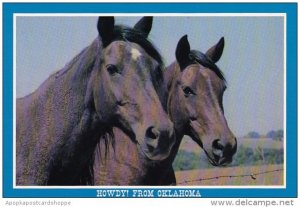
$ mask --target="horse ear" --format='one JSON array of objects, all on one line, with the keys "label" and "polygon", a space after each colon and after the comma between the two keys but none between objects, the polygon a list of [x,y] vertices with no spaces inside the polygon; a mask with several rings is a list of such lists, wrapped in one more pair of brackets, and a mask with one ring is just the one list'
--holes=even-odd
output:
[{"label": "horse ear", "polygon": [[142,18],[135,24],[134,29],[135,29],[141,32],[144,37],[147,38],[150,32],[152,27],[153,17],[147,16]]},{"label": "horse ear", "polygon": [[222,37],[217,44],[212,47],[206,52],[206,56],[208,57],[215,63],[219,60],[223,52],[225,41],[224,42],[224,37]]},{"label": "horse ear", "polygon": [[189,61],[190,45],[188,40],[187,35],[184,35],[179,41],[177,45],[176,51],[175,56],[176,54],[176,59],[178,62],[180,66],[180,69],[183,70],[185,68]]},{"label": "horse ear", "polygon": [[114,17],[104,16],[106,17],[99,17],[98,20],[97,27],[99,35],[101,38],[102,42],[105,48],[113,39],[114,25],[115,24]]}]

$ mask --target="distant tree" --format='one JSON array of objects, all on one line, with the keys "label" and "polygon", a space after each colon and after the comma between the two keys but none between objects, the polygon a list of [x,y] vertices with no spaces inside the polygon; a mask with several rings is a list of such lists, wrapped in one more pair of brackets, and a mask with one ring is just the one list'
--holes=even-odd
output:
[{"label": "distant tree", "polygon": [[267,138],[271,138],[275,140],[282,140],[283,136],[284,133],[282,129],[278,130],[275,130],[277,131],[273,130],[269,131],[266,135]]},{"label": "distant tree", "polygon": [[285,136],[284,135],[284,131],[281,129],[279,130],[277,130],[276,135],[276,136],[281,137]]},{"label": "distant tree", "polygon": [[252,131],[248,133],[247,136],[247,137],[252,138],[260,138],[260,134],[258,132]]},{"label": "distant tree", "polygon": [[233,158],[233,163],[230,165],[235,166],[244,166],[261,165],[282,164],[284,161],[284,153],[283,149],[267,148],[259,147],[255,148],[251,148],[248,146],[244,146],[246,145],[242,144],[238,147],[236,155]]},{"label": "distant tree", "polygon": [[267,139],[268,138],[272,138],[273,140],[276,135],[276,132],[274,130],[272,130],[270,131],[266,134]]},{"label": "distant tree", "polygon": [[279,131],[278,129],[275,133],[275,136],[272,138],[275,140],[282,141],[284,134],[284,132],[281,128]]},{"label": "distant tree", "polygon": [[[194,169],[207,168],[207,167],[200,166],[201,162],[199,162],[199,155],[193,152],[189,152],[184,150],[179,150],[177,154],[176,158],[173,163],[173,167],[175,171],[190,170]],[[208,163],[207,160],[203,160],[202,163]]]}]

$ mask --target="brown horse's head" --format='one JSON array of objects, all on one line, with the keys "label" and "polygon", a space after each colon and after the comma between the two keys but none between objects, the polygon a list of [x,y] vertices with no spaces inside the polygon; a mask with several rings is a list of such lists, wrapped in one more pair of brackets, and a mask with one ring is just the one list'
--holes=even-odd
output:
[{"label": "brown horse's head", "polygon": [[92,89],[95,108],[100,120],[111,127],[118,127],[124,131],[138,146],[141,151],[151,160],[161,160],[169,156],[170,150],[174,143],[173,130],[173,125],[166,113],[163,109],[157,94],[157,90],[159,85],[163,80],[161,68],[162,68],[162,60],[159,54],[152,44],[146,39],[151,29],[152,23],[152,17],[144,17],[132,28],[121,26],[114,26],[114,17],[100,17],[98,21],[98,30],[103,49],[100,61],[101,65],[96,63],[96,67],[93,79]]},{"label": "brown horse's head", "polygon": [[211,48],[204,54],[198,51],[190,50],[190,46],[186,36],[183,36],[178,43],[176,51],[176,58],[180,68],[177,73],[175,82],[171,89],[168,104],[168,109],[176,129],[184,134],[188,135],[202,147],[206,153],[210,162],[214,165],[223,165],[232,161],[232,158],[236,151],[237,147],[237,142],[235,137],[229,128],[224,115],[224,111],[222,101],[224,92],[226,88],[226,83],[224,77],[219,69],[215,64],[220,58],[222,54],[224,45],[223,37],[216,45]]}]

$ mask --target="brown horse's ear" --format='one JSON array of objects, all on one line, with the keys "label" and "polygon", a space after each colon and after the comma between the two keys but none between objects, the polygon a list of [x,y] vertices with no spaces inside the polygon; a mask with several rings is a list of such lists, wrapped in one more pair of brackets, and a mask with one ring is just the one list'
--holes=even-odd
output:
[{"label": "brown horse's ear", "polygon": [[176,59],[179,64],[181,70],[185,70],[183,69],[188,65],[189,61],[190,45],[188,40],[187,35],[184,35],[179,41],[177,45],[176,51],[175,56],[176,54]]},{"label": "brown horse's ear", "polygon": [[99,17],[98,20],[97,27],[99,35],[100,36],[104,47],[106,47],[113,39],[114,28],[115,24],[114,17],[104,16],[106,17]]},{"label": "brown horse's ear", "polygon": [[206,52],[206,56],[208,57],[215,63],[219,60],[223,52],[225,42],[224,41],[224,37],[222,37],[217,44],[212,47]]},{"label": "brown horse's ear", "polygon": [[147,16],[142,18],[135,24],[134,29],[138,30],[145,38],[147,38],[150,32],[152,27],[153,17]]}]

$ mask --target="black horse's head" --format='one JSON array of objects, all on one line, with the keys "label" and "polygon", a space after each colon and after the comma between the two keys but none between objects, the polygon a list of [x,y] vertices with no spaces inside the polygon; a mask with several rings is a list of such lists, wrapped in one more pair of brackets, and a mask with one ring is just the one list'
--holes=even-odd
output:
[{"label": "black horse's head", "polygon": [[113,17],[99,17],[98,24],[99,40],[101,41],[103,49],[101,57],[92,74],[92,87],[91,87],[94,105],[101,122],[111,126],[119,127],[135,142],[146,157],[152,160],[162,160],[169,156],[170,150],[174,143],[173,130],[173,125],[163,108],[157,94],[157,89],[163,80],[162,73],[162,61],[161,57],[155,48],[147,38],[152,26],[152,17],[144,17],[132,28],[116,25],[115,26]]}]

